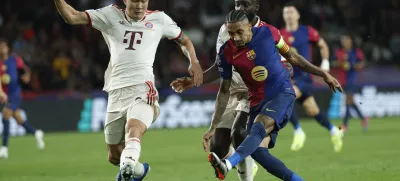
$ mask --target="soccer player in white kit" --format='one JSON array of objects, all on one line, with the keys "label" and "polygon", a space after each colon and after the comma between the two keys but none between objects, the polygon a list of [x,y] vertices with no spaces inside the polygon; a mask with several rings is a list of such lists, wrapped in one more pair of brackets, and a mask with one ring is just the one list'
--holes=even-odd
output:
[{"label": "soccer player in white kit", "polygon": [[108,94],[108,102],[105,127],[104,130],[105,138],[108,148],[108,159],[112,164],[120,166],[120,173],[117,177],[117,180],[126,180],[142,181],[150,169],[149,165],[140,163],[139,159],[141,151],[141,138],[149,127],[157,118],[159,114],[158,93],[154,85],[153,65],[156,51],[160,40],[164,37],[175,41],[181,46],[183,53],[190,59],[189,74],[194,77],[194,85],[199,86],[202,84],[203,74],[192,43],[171,18],[163,12],[159,11],[148,11],[148,0],[124,0],[127,9],[121,9],[114,5],[107,6],[100,9],[81,12],[74,9],[63,0],[54,0],[58,11],[67,23],[72,25],[89,24],[101,32],[109,48],[111,56],[109,64],[105,74],[105,82],[104,89]]},{"label": "soccer player in white kit", "polygon": [[[210,151],[216,153],[221,158],[229,157],[232,153],[242,142],[246,136],[246,125],[250,107],[248,99],[248,90],[239,73],[234,70],[230,90],[230,98],[226,109],[219,123],[217,124],[211,122],[210,130],[215,129],[215,133],[207,132],[203,138],[203,142],[205,151]],[[259,8],[259,4],[258,0],[235,0],[235,10],[244,10],[251,21],[254,27],[258,27],[266,25],[256,14]],[[247,157],[242,163],[238,164],[238,176],[241,181],[252,181],[257,170],[257,166],[251,157]],[[189,77],[182,78],[179,78],[171,83],[172,88],[177,92],[182,92],[192,87],[193,87],[193,80]],[[209,83],[220,78],[218,68],[218,66],[214,64],[213,66],[204,72],[204,83]],[[225,25],[222,25],[219,32],[216,47],[217,52],[224,43],[230,39],[230,38]],[[285,62],[284,57],[282,60],[288,68],[292,67],[290,64]],[[230,147],[231,143],[234,148]]]}]

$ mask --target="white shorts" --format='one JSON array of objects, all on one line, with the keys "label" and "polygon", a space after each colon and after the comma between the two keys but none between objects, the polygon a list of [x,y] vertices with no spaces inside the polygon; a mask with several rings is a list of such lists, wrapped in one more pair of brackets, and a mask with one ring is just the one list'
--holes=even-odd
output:
[{"label": "white shorts", "polygon": [[217,128],[225,128],[232,129],[232,127],[238,110],[239,111],[249,113],[250,105],[248,99],[248,93],[246,92],[237,92],[232,94],[231,94],[229,98],[228,104],[223,115],[221,119],[221,121],[217,126]]},{"label": "white shorts", "polygon": [[134,119],[138,120],[142,122],[149,128],[152,123],[156,120],[160,113],[158,101],[158,93],[151,82],[146,82],[146,84],[141,84],[122,88],[114,90],[108,92],[108,100],[106,117],[104,130],[105,136],[105,140],[107,144],[118,144],[124,141],[125,133],[125,125],[128,119]]}]

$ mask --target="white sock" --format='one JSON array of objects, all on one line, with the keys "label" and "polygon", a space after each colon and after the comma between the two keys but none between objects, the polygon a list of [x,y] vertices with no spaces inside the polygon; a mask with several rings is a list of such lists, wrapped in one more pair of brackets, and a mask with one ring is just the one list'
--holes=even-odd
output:
[{"label": "white sock", "polygon": [[295,129],[294,132],[295,134],[299,134],[304,133],[304,132],[300,126],[299,128]]},{"label": "white sock", "polygon": [[339,130],[335,125],[330,131],[331,135],[334,135],[338,133],[339,131]]},{"label": "white sock", "polygon": [[241,162],[237,165],[238,171],[238,176],[241,181],[253,181],[254,175],[254,170],[253,172],[254,166],[254,160],[249,156],[248,156]]},{"label": "white sock", "polygon": [[227,168],[229,172],[232,168],[232,165],[229,160],[225,160],[225,163],[227,167]]},{"label": "white sock", "polygon": [[144,167],[142,163],[138,162],[135,167],[134,172],[134,176],[135,178],[139,178],[139,177],[143,176],[143,175],[145,171]]},{"label": "white sock", "polygon": [[122,168],[123,163],[128,159],[133,161],[134,163],[133,167],[134,166],[137,164],[139,159],[141,150],[141,146],[140,139],[135,137],[133,138],[126,139],[125,143],[125,147],[123,151],[122,152],[120,160],[121,160],[120,164],[120,168]]},{"label": "white sock", "polygon": [[230,146],[228,154],[223,158],[221,159],[223,160],[231,156],[235,151],[235,149],[231,146]]}]

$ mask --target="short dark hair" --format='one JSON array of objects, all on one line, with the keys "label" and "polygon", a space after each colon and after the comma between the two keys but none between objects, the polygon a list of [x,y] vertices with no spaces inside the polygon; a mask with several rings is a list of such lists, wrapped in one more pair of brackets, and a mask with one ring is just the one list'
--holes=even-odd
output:
[{"label": "short dark hair", "polygon": [[246,12],[242,10],[233,10],[231,11],[230,11],[228,15],[226,17],[226,23],[232,23],[239,22],[243,20],[248,19]]},{"label": "short dark hair", "polygon": [[298,9],[298,3],[297,3],[294,1],[290,1],[286,3],[285,2],[284,7],[295,7],[298,11],[299,7]]},{"label": "short dark hair", "polygon": [[4,38],[1,38],[0,36],[0,43],[4,43],[8,45],[8,40]]}]

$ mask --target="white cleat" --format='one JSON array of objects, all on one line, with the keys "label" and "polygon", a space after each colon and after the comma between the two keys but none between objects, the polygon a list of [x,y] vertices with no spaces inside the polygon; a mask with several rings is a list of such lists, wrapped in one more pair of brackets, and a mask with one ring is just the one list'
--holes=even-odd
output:
[{"label": "white cleat", "polygon": [[44,135],[44,132],[41,130],[36,130],[35,134],[36,142],[37,140],[37,145],[38,149],[43,150],[45,147],[45,143],[43,139]]},{"label": "white cleat", "polygon": [[134,167],[135,169],[134,161],[128,158],[126,158],[124,162],[123,161],[122,165],[120,169],[120,171],[122,178],[122,180],[129,181],[133,179],[134,177]]},{"label": "white cleat", "polygon": [[304,144],[306,140],[306,136],[304,132],[302,131],[298,131],[300,132],[295,132],[293,141],[291,146],[291,150],[294,151],[298,151],[303,148]]},{"label": "white cleat", "polygon": [[8,157],[8,148],[6,147],[2,147],[0,150],[0,159],[7,159]]}]

